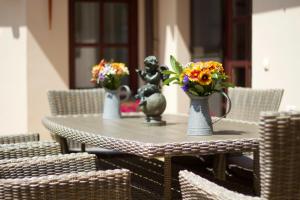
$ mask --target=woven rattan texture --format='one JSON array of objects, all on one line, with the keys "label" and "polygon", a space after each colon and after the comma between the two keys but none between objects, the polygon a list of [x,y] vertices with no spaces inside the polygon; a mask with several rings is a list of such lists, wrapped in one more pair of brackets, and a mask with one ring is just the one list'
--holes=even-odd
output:
[{"label": "woven rattan texture", "polygon": [[260,129],[261,134],[260,155],[261,166],[260,170],[261,182],[261,193],[262,199],[291,199],[296,200],[300,199],[300,187],[299,183],[300,177],[300,161],[299,157],[300,153],[300,113],[280,113],[272,113],[270,114],[266,113],[261,116]]},{"label": "woven rattan texture", "polygon": [[76,154],[70,154],[50,156],[29,158],[19,159],[12,159],[8,160],[6,164],[0,163],[0,179],[17,178],[34,177],[48,175],[59,175],[65,173],[85,172],[92,171],[96,171],[96,159],[95,155],[84,153],[80,153]]},{"label": "woven rattan texture", "polygon": [[239,120],[250,121],[254,121],[259,122],[259,115],[261,111],[278,111],[282,97],[283,93],[283,89],[261,89],[243,88],[238,87],[234,88],[228,88],[228,94],[231,100],[232,104],[231,110],[227,116],[227,118]]},{"label": "woven rattan texture", "polygon": [[22,134],[6,135],[4,135],[0,136],[0,144],[5,144],[20,143],[24,142],[39,141],[39,134],[37,133],[24,133]]},{"label": "woven rattan texture", "polygon": [[38,142],[28,142],[24,143],[8,144],[1,144],[0,147],[0,159],[10,159],[15,158],[30,157],[41,156],[52,155],[56,155],[60,153],[61,152],[61,148],[59,144],[54,142],[44,141],[40,141]]},{"label": "woven rattan texture", "polygon": [[131,199],[129,183],[130,183],[130,174],[128,170],[106,170],[108,171],[87,172],[71,173],[67,174],[18,179],[8,179],[0,180],[0,199],[7,200],[25,199],[52,200],[80,200],[99,200],[122,200]]},{"label": "woven rattan texture", "polygon": [[[300,177],[300,161],[299,157],[300,153],[300,116],[299,112],[282,113],[274,112],[265,112],[261,114],[260,121],[260,133],[261,137],[260,142],[260,161],[261,195],[261,199],[266,200],[281,200],[285,199],[298,200],[300,199],[300,187],[299,183]],[[194,199],[225,200],[246,199],[246,197],[238,197],[239,194],[234,193],[191,173],[183,170],[180,174],[180,181],[183,199]]]},{"label": "woven rattan texture", "polygon": [[51,114],[55,116],[55,115],[59,115],[82,114],[91,114],[102,113],[103,109],[103,105],[104,91],[103,89],[87,89],[83,90],[79,90],[57,91],[49,91],[48,94],[48,98],[50,106]]},{"label": "woven rattan texture", "polygon": [[[84,114],[98,114],[103,112],[103,107],[104,89],[81,89],[79,90],[55,91],[48,91],[48,99],[50,107],[51,113],[53,116],[60,115]],[[80,143],[67,139],[69,150],[74,151],[80,151]]]},{"label": "woven rattan texture", "polygon": [[182,198],[185,200],[257,200],[260,198],[255,197],[251,197],[236,193],[228,190],[218,185],[192,173],[193,172],[184,171],[180,171],[179,176],[181,188]]},{"label": "woven rattan texture", "polygon": [[100,135],[90,134],[90,133],[72,129],[52,122],[52,121],[47,118],[43,118],[43,123],[51,132],[59,135],[66,138],[70,138],[77,141],[84,143],[109,149],[114,149],[119,151],[133,154],[145,157],[151,158],[159,156],[184,155],[206,155],[219,153],[242,152],[253,151],[258,149],[258,142],[256,138],[251,139],[228,140],[197,142],[185,142],[179,143],[161,144],[157,145],[126,140],[116,138],[104,137]]}]

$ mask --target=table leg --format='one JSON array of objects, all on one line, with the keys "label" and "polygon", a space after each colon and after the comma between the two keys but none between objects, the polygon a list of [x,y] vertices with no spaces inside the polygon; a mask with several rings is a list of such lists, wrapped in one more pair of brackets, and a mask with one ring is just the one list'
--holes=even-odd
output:
[{"label": "table leg", "polygon": [[260,196],[260,174],[259,157],[259,150],[255,150],[253,153],[253,161],[254,161],[253,165],[253,169],[254,183],[254,191],[256,195]]},{"label": "table leg", "polygon": [[171,157],[164,157],[164,200],[171,200],[172,198],[172,193],[171,189],[172,185],[172,170],[171,161]]},{"label": "table leg", "polygon": [[69,153],[68,146],[66,138],[64,138],[56,134],[53,134],[53,137],[57,143],[58,142],[61,146],[61,150],[63,154],[65,154]]},{"label": "table leg", "polygon": [[86,151],[86,147],[84,143],[81,143],[81,151],[84,152]]},{"label": "table leg", "polygon": [[215,157],[214,158],[213,169],[215,177],[220,180],[225,180],[226,178],[226,154],[217,154],[213,156]]}]

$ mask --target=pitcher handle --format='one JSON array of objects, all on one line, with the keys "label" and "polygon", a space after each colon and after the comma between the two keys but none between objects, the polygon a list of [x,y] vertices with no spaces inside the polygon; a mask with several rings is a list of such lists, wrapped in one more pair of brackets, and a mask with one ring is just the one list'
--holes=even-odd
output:
[{"label": "pitcher handle", "polygon": [[123,97],[124,95],[124,98],[120,99],[122,98],[119,99],[122,101],[126,101],[130,98],[131,94],[131,90],[130,90],[129,86],[125,85],[121,85],[118,89],[119,93],[119,96],[123,95],[121,96]]},{"label": "pitcher handle", "polygon": [[221,119],[225,118],[227,114],[231,111],[231,101],[228,95],[223,91],[219,92],[225,97],[228,104],[227,105],[227,110],[223,116],[219,117],[220,118],[215,121],[211,123],[213,124],[220,121]]}]

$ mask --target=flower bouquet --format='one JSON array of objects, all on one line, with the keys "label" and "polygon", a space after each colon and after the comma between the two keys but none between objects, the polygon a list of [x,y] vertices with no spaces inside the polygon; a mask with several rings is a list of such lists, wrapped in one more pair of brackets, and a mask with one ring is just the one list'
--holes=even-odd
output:
[{"label": "flower bouquet", "polygon": [[163,83],[167,85],[171,83],[179,84],[183,90],[183,91],[192,95],[199,96],[208,96],[215,92],[219,92],[228,87],[233,87],[233,84],[227,81],[228,77],[225,73],[221,63],[215,61],[201,62],[195,62],[197,63],[192,62],[188,63],[184,66],[183,66],[171,55],[170,60],[173,71],[167,71],[163,72],[171,76]]},{"label": "flower bouquet", "polygon": [[[128,69],[124,63],[108,62],[101,60],[101,62],[92,68],[92,77],[91,81],[97,85],[104,88],[105,90],[103,116],[104,119],[117,119],[121,117],[120,110],[120,104],[119,89],[121,86],[121,80],[124,76],[129,75]],[[129,87],[125,85],[121,87],[125,89],[126,96],[125,99],[129,97],[131,93]]]},{"label": "flower bouquet", "polygon": [[164,84],[168,85],[172,83],[180,85],[183,90],[191,98],[191,103],[189,115],[188,132],[189,135],[208,135],[212,134],[212,125],[211,118],[209,114],[208,97],[215,92],[219,92],[226,97],[229,103],[229,107],[227,113],[223,117],[230,111],[231,103],[229,97],[223,91],[223,89],[234,86],[228,81],[228,77],[225,73],[221,63],[215,61],[201,62],[192,62],[188,63],[184,66],[177,61],[172,55],[170,58],[171,65],[173,70],[169,70],[164,72],[164,74],[169,75],[168,79],[164,81]]},{"label": "flower bouquet", "polygon": [[110,90],[117,90],[120,86],[122,77],[123,77],[130,74],[129,73],[128,69],[125,65],[124,63],[108,62],[106,62],[103,58],[100,63],[92,67],[92,77],[91,82],[92,82],[102,87],[106,88]]}]

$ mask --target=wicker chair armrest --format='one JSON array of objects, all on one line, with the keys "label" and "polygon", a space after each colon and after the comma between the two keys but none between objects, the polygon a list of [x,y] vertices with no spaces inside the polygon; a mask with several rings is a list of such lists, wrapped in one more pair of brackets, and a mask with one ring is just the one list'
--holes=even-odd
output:
[{"label": "wicker chair armrest", "polygon": [[0,147],[0,159],[10,159],[14,158],[31,157],[37,156],[56,155],[60,153],[61,153],[61,148],[59,144],[55,142],[49,141],[40,141],[36,142],[28,142],[24,143],[8,144],[1,144]]},{"label": "wicker chair armrest", "polygon": [[65,173],[81,172],[96,171],[96,156],[91,154],[83,153],[76,154],[54,155],[49,156],[28,158],[14,159],[7,160],[6,164],[0,163],[0,179],[16,178],[33,177],[49,175],[57,175]]},{"label": "wicker chair armrest", "polygon": [[23,134],[6,135],[1,135],[0,138],[0,144],[6,144],[19,143],[26,142],[39,141],[39,134],[37,133],[21,133]]},{"label": "wicker chair armrest", "polygon": [[261,198],[257,197],[245,196],[245,195],[230,191],[210,181],[185,170],[179,172],[179,176],[182,195],[183,199],[186,200],[194,200],[198,199],[207,200],[235,200],[239,199],[248,200],[258,200]]},{"label": "wicker chair armrest", "polygon": [[130,188],[130,174],[128,170],[120,169],[114,170],[88,172],[70,173],[69,174],[46,176],[29,178],[15,179],[5,179],[0,180],[0,199],[45,199],[58,200],[81,199],[99,199],[108,200],[131,199]]}]

